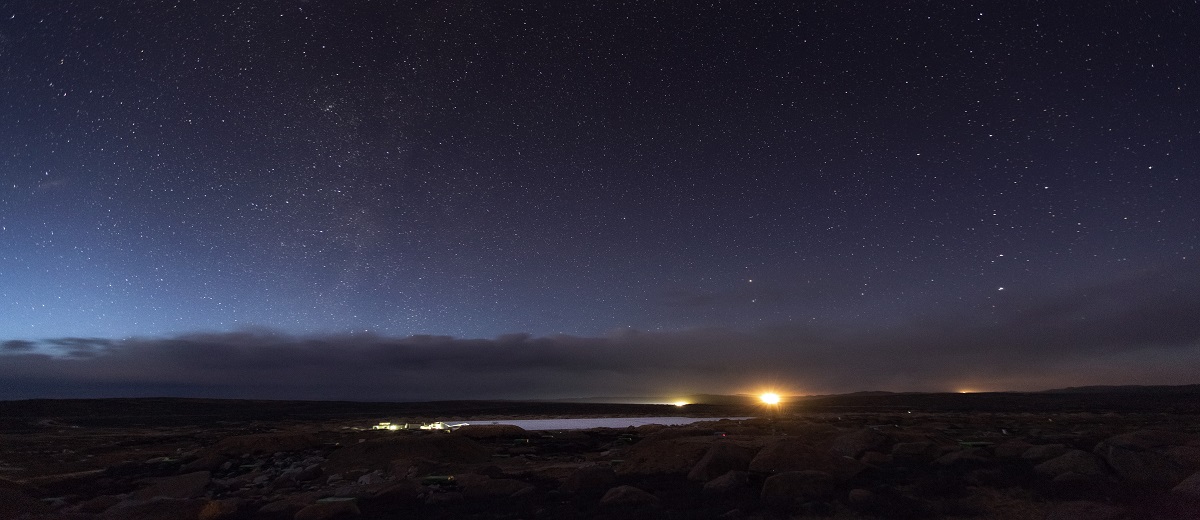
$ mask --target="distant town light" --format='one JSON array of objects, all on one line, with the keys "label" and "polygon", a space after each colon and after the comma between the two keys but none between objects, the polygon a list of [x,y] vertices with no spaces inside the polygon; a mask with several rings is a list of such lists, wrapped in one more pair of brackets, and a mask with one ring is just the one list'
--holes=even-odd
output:
[{"label": "distant town light", "polygon": [[685,401],[676,401],[672,404],[677,407],[682,407],[690,404]]}]

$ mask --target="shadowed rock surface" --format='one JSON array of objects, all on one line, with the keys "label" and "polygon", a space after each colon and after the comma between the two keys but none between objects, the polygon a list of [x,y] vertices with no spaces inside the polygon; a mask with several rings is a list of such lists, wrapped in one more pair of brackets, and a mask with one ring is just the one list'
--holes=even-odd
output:
[{"label": "shadowed rock surface", "polygon": [[[71,403],[38,402],[40,414],[5,419],[18,427],[0,431],[0,519],[242,519],[403,518],[440,519],[793,518],[1137,518],[1186,519],[1200,511],[1199,417],[1170,408],[1149,413],[1106,411],[1100,398],[1091,409],[1029,411],[1026,398],[1014,398],[1014,411],[910,410],[891,396],[888,406],[829,410],[801,406],[768,419],[718,420],[679,427],[652,426],[578,431],[527,431],[501,425],[483,425],[452,433],[370,430],[370,426],[385,419],[397,423],[463,419],[463,410],[519,410],[519,404],[459,403],[434,414],[432,404],[396,405],[390,414],[297,419],[297,404],[264,405],[261,417],[242,417],[239,401],[231,403],[232,414],[223,418],[215,401],[203,401],[204,414],[187,419],[163,402],[124,403],[105,417],[105,399],[84,410]],[[624,405],[615,415],[661,414],[661,408]],[[596,416],[594,405],[580,405],[579,415]],[[563,410],[561,403],[523,410]],[[743,409],[711,407],[707,412],[739,412]],[[929,404],[926,397],[915,397],[912,405]]]}]

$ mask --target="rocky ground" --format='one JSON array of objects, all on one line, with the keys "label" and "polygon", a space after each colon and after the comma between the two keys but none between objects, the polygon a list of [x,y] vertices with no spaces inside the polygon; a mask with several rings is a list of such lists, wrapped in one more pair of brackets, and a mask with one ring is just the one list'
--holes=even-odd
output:
[{"label": "rocky ground", "polygon": [[[369,426],[380,419],[401,422],[479,417],[482,410],[523,417],[572,414],[665,415],[660,407],[627,406],[616,409],[583,405],[559,409],[473,403],[440,407],[453,415],[437,416],[438,405],[413,405],[388,416],[366,404],[351,417],[304,417],[279,411],[279,404],[228,403],[229,414],[221,415],[222,402],[205,401],[216,413],[197,413],[197,402],[158,401],[154,404],[123,402],[116,413],[109,402],[0,403],[5,428],[0,431],[0,519],[359,519],[756,518],[875,518],[1200,519],[1200,422],[1194,413],[1147,409],[1117,412],[1071,410],[967,411],[958,406],[909,409],[893,406],[802,407],[779,415],[739,421],[715,420],[689,426],[537,432],[501,425],[468,426],[453,433],[372,431]],[[700,413],[741,415],[746,409],[700,408]]]}]

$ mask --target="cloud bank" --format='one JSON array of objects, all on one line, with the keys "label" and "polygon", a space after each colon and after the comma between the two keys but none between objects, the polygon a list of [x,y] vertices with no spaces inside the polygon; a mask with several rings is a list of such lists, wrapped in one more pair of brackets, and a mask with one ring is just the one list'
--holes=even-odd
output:
[{"label": "cloud bank", "polygon": [[753,391],[768,385],[796,393],[828,393],[875,389],[899,391],[947,391],[959,389],[1028,390],[1092,384],[1184,384],[1200,382],[1200,275],[1195,270],[1171,269],[1039,299],[999,299],[993,311],[920,319],[899,327],[863,329],[779,326],[746,331],[713,328],[662,332],[626,331],[603,337],[507,335],[492,339],[465,339],[443,336],[388,337],[371,334],[295,336],[263,329],[136,339],[59,338],[39,341],[17,340],[0,341],[0,399],[136,396],[170,396],[289,399],[403,400],[546,398],[597,396],[656,396]]}]

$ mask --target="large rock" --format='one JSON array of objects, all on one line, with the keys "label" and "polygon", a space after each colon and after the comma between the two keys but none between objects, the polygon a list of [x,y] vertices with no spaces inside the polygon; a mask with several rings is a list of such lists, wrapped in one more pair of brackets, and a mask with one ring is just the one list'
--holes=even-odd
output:
[{"label": "large rock", "polygon": [[779,473],[768,478],[764,481],[761,493],[761,499],[766,503],[772,505],[779,505],[824,498],[830,496],[836,488],[836,482],[833,476],[825,472],[810,470],[790,471]]},{"label": "large rock", "polygon": [[127,500],[112,506],[96,517],[99,520],[182,520],[197,519],[208,504],[209,500],[199,499],[188,499],[156,498],[151,500]]},{"label": "large rock", "polygon": [[209,500],[200,511],[197,516],[197,520],[222,520],[232,518],[237,514],[242,504],[241,499],[224,499],[220,500]]},{"label": "large rock", "polygon": [[507,498],[520,493],[529,492],[534,486],[528,483],[514,479],[497,479],[485,478],[464,487],[463,491],[464,497],[469,500]]},{"label": "large rock", "polygon": [[862,471],[866,467],[856,460],[834,455],[827,451],[818,449],[794,439],[780,439],[762,448],[751,461],[748,469],[753,472],[770,473],[811,470],[822,471],[830,474],[840,481],[848,480]]},{"label": "large rock", "polygon": [[307,492],[298,494],[290,495],[268,503],[258,509],[256,518],[292,518],[296,513],[322,496],[320,492]]},{"label": "large rock", "polygon": [[878,500],[877,495],[870,490],[859,488],[848,491],[846,503],[852,508],[859,511],[867,510],[875,506]]},{"label": "large rock", "polygon": [[940,448],[936,443],[925,441],[918,442],[909,442],[893,444],[891,452],[893,461],[900,463],[927,463],[932,461],[940,455]]},{"label": "large rock", "polygon": [[742,492],[750,489],[749,477],[749,473],[745,471],[729,471],[729,472],[710,480],[704,484],[703,489],[705,493],[717,495],[728,495]]},{"label": "large rock", "polygon": [[[95,514],[100,513],[109,508],[121,503],[124,499],[126,495],[100,495],[81,502],[75,507],[82,513]],[[1,499],[0,503],[4,503]]]},{"label": "large rock", "polygon": [[584,493],[594,493],[598,494],[602,491],[610,488],[617,481],[617,475],[610,466],[583,466],[566,478],[560,487],[560,491],[571,494]]},{"label": "large rock", "polygon": [[660,500],[653,495],[645,491],[635,487],[627,485],[622,485],[608,490],[600,500],[600,505],[606,507],[636,507],[655,506],[659,504]]},{"label": "large rock", "polygon": [[942,466],[960,469],[985,465],[991,461],[990,457],[986,451],[978,448],[965,448],[947,453],[935,459],[935,463]]},{"label": "large rock", "polygon": [[315,480],[323,474],[319,464],[311,464],[306,466],[299,465],[295,465],[283,471],[275,480],[274,486],[277,488],[290,487],[295,487],[302,483]]},{"label": "large rock", "polygon": [[1194,437],[1180,433],[1145,430],[1111,437],[1099,443],[1094,450],[1126,483],[1160,489],[1170,489],[1193,473],[1200,470],[1200,449]]},{"label": "large rock", "polygon": [[644,435],[642,443],[647,441],[652,442],[683,438],[707,438],[711,439],[715,431],[710,428],[682,427],[668,427],[660,425],[645,425],[636,429],[639,435]]},{"label": "large rock", "polygon": [[148,500],[156,497],[182,499],[195,498],[202,496],[211,479],[211,475],[207,470],[179,475],[152,479],[150,485],[133,493],[132,498],[136,500]]},{"label": "large rock", "polygon": [[414,460],[425,459],[436,461],[440,463],[458,463],[465,464],[486,462],[490,460],[490,453],[488,449],[468,438],[452,434],[438,434],[434,435],[401,435],[378,438],[339,448],[331,453],[323,465],[325,474],[332,474],[355,470],[388,470],[396,459]]},{"label": "large rock", "polygon": [[1069,451],[1068,447],[1063,444],[1048,444],[1044,445],[1037,445],[1029,447],[1021,454],[1020,458],[1035,464],[1047,461],[1054,458],[1061,456]]},{"label": "large rock", "polygon": [[623,462],[615,469],[619,475],[688,474],[703,457],[715,440],[711,432],[698,436],[675,436],[673,430],[663,430],[636,443],[628,448],[623,457]]},{"label": "large rock", "polygon": [[1194,498],[1196,499],[1200,499],[1200,470],[1188,477],[1171,489],[1172,493]]},{"label": "large rock", "polygon": [[836,454],[853,458],[857,458],[867,451],[887,452],[891,447],[893,442],[890,437],[872,428],[865,428],[854,432],[844,434],[835,438],[830,449]]},{"label": "large rock", "polygon": [[1091,477],[1102,477],[1108,475],[1108,471],[1103,461],[1095,454],[1080,450],[1069,450],[1063,454],[1037,465],[1034,469],[1037,474],[1049,477],[1057,477],[1068,473]]},{"label": "large rock", "polygon": [[1018,439],[1002,443],[994,446],[993,451],[994,456],[999,459],[1015,459],[1021,457],[1032,445],[1027,442]]},{"label": "large rock", "polygon": [[860,456],[858,460],[865,465],[877,467],[891,465],[894,461],[892,455],[875,451],[867,451]]},{"label": "large rock", "polygon": [[388,484],[371,496],[373,502],[384,504],[390,507],[396,507],[413,504],[417,503],[423,490],[421,486],[410,480],[399,480]]},{"label": "large rock", "polygon": [[716,442],[709,448],[707,452],[696,464],[688,474],[688,480],[705,482],[734,470],[746,470],[751,462],[754,453],[749,449],[729,442]]},{"label": "large rock", "polygon": [[1056,504],[1052,506],[1046,515],[1045,520],[1126,520],[1130,518],[1122,508],[1101,503],[1088,501],[1071,501]]},{"label": "large rock", "polygon": [[25,515],[29,515],[48,512],[49,508],[44,503],[13,487],[0,487],[0,520],[6,520],[15,518]]},{"label": "large rock", "polygon": [[520,438],[528,436],[530,432],[516,425],[496,424],[482,424],[480,425],[469,425],[461,427],[456,430],[456,434],[474,439]]},{"label": "large rock", "polygon": [[307,506],[297,512],[294,517],[294,520],[331,520],[337,518],[342,518],[361,514],[357,504],[357,500],[353,498],[332,497],[318,500],[314,503]]}]

